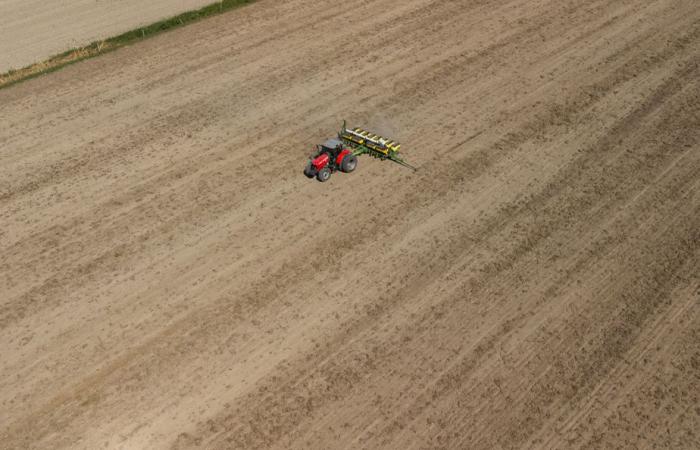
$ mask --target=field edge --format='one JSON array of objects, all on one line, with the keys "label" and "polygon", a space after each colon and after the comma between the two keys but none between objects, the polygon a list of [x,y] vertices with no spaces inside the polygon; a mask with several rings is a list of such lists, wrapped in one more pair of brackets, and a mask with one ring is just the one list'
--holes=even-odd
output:
[{"label": "field edge", "polygon": [[51,56],[47,59],[24,67],[20,69],[12,69],[0,74],[0,90],[24,81],[59,70],[69,65],[104,54],[117,49],[152,37],[164,32],[184,26],[255,2],[255,0],[222,0],[197,9],[188,11],[123,33],[103,40],[95,41],[85,46],[71,49],[59,54]]}]

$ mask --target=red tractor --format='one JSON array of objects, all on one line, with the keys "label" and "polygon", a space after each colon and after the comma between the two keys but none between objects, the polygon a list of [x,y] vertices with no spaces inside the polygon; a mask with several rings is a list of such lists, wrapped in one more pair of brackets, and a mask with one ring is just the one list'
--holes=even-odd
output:
[{"label": "red tractor", "polygon": [[309,161],[304,170],[304,174],[309,178],[316,177],[318,181],[323,182],[328,180],[333,172],[340,171],[346,173],[354,171],[357,166],[357,156],[338,139],[330,139],[321,145],[318,145],[315,153],[310,156]]}]

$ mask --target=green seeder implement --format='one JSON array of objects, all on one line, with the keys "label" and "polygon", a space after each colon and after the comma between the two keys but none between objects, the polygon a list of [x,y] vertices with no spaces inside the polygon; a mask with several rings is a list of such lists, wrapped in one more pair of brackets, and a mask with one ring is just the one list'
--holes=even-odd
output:
[{"label": "green seeder implement", "polygon": [[401,144],[367,131],[360,128],[348,129],[344,121],[342,130],[338,134],[338,138],[328,139],[323,145],[318,145],[315,151],[310,157],[303,173],[309,178],[316,178],[322,182],[327,181],[335,171],[347,173],[354,171],[357,166],[357,156],[364,154],[383,160],[390,160],[415,171],[416,168],[405,162],[399,155]]},{"label": "green seeder implement", "polygon": [[397,142],[370,132],[360,128],[347,129],[345,121],[342,129],[337,136],[342,142],[353,149],[353,153],[357,156],[364,154],[383,160],[390,160],[415,171],[417,169],[404,161],[399,155],[401,144]]}]

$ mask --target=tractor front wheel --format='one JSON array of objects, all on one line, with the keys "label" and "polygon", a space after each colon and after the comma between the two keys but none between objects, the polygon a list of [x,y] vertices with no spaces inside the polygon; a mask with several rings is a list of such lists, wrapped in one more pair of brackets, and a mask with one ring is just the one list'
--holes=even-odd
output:
[{"label": "tractor front wheel", "polygon": [[349,173],[355,170],[357,166],[357,157],[353,154],[348,154],[342,159],[341,164],[341,170],[346,173]]},{"label": "tractor front wheel", "polygon": [[318,180],[318,181],[323,182],[327,181],[331,176],[331,170],[327,167],[323,167],[323,168],[319,170],[316,176]]},{"label": "tractor front wheel", "polygon": [[316,175],[315,171],[315,167],[313,165],[311,161],[310,160],[304,170],[304,175],[308,178],[312,178]]}]

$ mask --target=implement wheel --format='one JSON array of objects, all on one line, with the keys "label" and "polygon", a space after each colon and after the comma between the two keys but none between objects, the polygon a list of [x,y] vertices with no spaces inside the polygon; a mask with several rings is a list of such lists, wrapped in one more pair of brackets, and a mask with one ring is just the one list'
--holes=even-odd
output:
[{"label": "implement wheel", "polygon": [[348,154],[342,159],[341,164],[341,170],[346,173],[349,173],[355,170],[357,166],[357,157],[353,154]]},{"label": "implement wheel", "polygon": [[327,167],[322,167],[324,168],[320,169],[316,176],[317,180],[321,182],[324,182],[328,180],[331,176],[331,170]]}]

